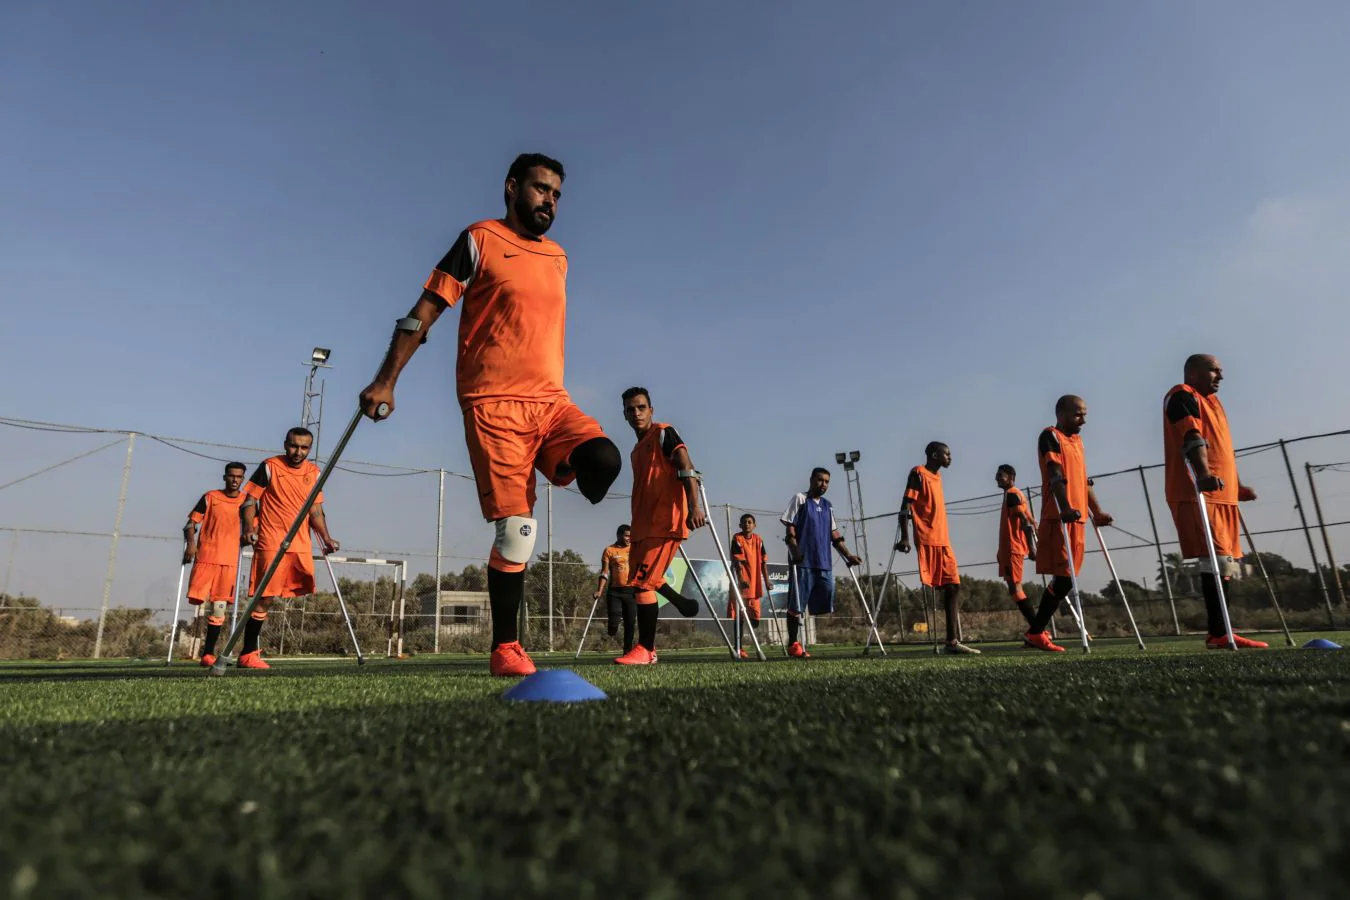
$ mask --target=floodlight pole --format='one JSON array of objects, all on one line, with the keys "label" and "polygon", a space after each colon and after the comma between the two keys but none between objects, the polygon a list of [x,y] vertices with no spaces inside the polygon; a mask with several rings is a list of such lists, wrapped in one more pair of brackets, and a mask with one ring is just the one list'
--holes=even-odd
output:
[{"label": "floodlight pole", "polygon": [[440,592],[441,588],[442,568],[443,533],[445,476],[445,471],[442,467],[438,472],[438,513],[435,570],[435,583],[433,591],[434,603],[434,626],[433,653],[440,653],[441,609]]},{"label": "floodlight pole", "polygon": [[[868,589],[875,597],[875,587],[871,582],[870,554],[866,534],[866,526],[859,473],[856,467],[861,455],[858,450],[835,453],[836,462],[842,465],[845,471],[853,535],[863,559],[864,570],[868,576]],[[855,509],[855,490],[857,496]]]},{"label": "floodlight pole", "polygon": [[[314,435],[310,458],[317,463],[319,459],[320,436],[324,388],[327,381],[321,380],[318,390],[314,391],[314,381],[319,368],[332,368],[327,362],[331,355],[331,350],[317,347],[312,352],[311,359],[303,364],[310,367],[304,389],[300,426],[311,431]],[[314,398],[318,399],[317,413],[314,406]]]}]

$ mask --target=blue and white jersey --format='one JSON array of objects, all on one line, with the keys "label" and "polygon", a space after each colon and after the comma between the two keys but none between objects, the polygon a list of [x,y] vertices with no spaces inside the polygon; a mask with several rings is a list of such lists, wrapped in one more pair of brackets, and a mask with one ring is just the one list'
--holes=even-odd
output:
[{"label": "blue and white jersey", "polygon": [[804,558],[801,565],[809,568],[831,570],[833,564],[831,552],[833,532],[838,530],[830,502],[824,498],[810,498],[804,491],[794,495],[780,521],[785,525],[793,526],[796,531],[798,546]]}]

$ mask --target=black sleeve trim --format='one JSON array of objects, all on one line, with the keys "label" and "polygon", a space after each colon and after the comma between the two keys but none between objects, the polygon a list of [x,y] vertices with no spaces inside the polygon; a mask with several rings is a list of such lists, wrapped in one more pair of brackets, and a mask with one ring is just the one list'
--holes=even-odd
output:
[{"label": "black sleeve trim", "polygon": [[1057,454],[1061,452],[1061,446],[1059,440],[1055,435],[1053,429],[1048,429],[1041,432],[1038,444],[1038,454],[1042,456],[1051,453]]},{"label": "black sleeve trim", "polygon": [[260,488],[266,489],[270,483],[270,476],[265,462],[259,465],[250,479],[250,483]]},{"label": "black sleeve trim", "polygon": [[662,452],[668,458],[673,458],[674,451],[684,444],[684,443],[676,430],[672,427],[665,427],[662,439]]},{"label": "black sleeve trim", "polygon": [[207,512],[207,498],[204,493],[192,510],[192,513],[203,515]]},{"label": "black sleeve trim", "polygon": [[475,260],[474,248],[470,246],[472,239],[467,230],[461,232],[457,240],[437,264],[435,268],[462,283],[468,283],[474,274]]},{"label": "black sleeve trim", "polygon": [[922,480],[917,470],[911,470],[906,483],[907,490],[922,491]]},{"label": "black sleeve trim", "polygon": [[1022,499],[1017,493],[1009,491],[1006,496],[1006,506],[1011,509],[1016,509],[1022,505]]},{"label": "black sleeve trim", "polygon": [[1200,412],[1198,404],[1194,396],[1183,390],[1178,390],[1170,397],[1165,411],[1169,421],[1174,424],[1186,418],[1199,418]]}]

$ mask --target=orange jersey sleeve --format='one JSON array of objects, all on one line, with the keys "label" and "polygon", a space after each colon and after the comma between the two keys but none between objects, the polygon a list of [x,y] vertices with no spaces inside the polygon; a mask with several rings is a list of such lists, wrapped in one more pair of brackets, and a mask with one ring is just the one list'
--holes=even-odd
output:
[{"label": "orange jersey sleeve", "polygon": [[466,228],[429,276],[423,288],[451,306],[463,301],[458,337],[456,373],[458,399],[463,409],[494,400],[547,401],[567,396],[563,384],[565,335],[567,254],[552,240],[519,235],[499,220],[486,220]]},{"label": "orange jersey sleeve", "polygon": [[675,429],[668,424],[654,423],[634,448],[630,456],[633,475],[632,514],[632,542],[657,537],[672,537],[683,539],[688,536],[687,517],[687,501],[683,484],[678,476],[674,458],[675,451],[685,446]]}]

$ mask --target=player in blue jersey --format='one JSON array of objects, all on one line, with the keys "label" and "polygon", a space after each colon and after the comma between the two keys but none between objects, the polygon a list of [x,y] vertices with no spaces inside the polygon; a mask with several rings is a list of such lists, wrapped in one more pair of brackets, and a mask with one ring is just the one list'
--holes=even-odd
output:
[{"label": "player in blue jersey", "polygon": [[801,616],[805,610],[815,615],[832,613],[834,606],[834,588],[831,547],[837,548],[849,567],[860,565],[861,559],[849,550],[837,527],[830,502],[824,498],[831,478],[829,470],[819,467],[812,470],[808,492],[794,494],[781,520],[786,529],[786,542],[795,573],[790,585],[788,607],[788,655],[795,658],[810,658],[799,639]]}]

